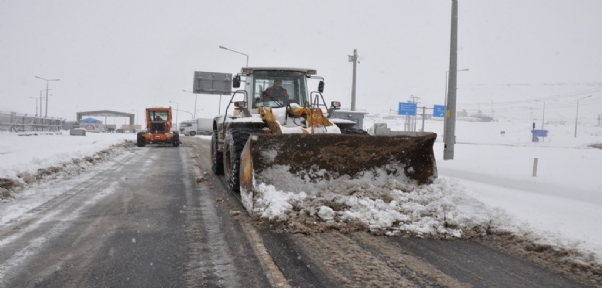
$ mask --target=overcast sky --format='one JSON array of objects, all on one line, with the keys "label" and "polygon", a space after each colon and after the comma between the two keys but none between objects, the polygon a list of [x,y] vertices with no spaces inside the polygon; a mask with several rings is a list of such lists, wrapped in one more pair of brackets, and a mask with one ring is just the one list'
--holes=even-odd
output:
[{"label": "overcast sky", "polygon": [[[386,1],[41,1],[0,1],[0,111],[34,114],[36,101],[47,82],[34,77],[61,80],[50,84],[48,115],[74,120],[76,111],[109,110],[140,114],[146,107],[177,105],[180,110],[194,113],[195,96],[182,90],[192,91],[193,71],[236,73],[246,64],[246,56],[217,48],[221,45],[249,55],[249,66],[313,67],[326,80],[325,95],[327,101],[340,100],[346,108],[350,106],[352,66],[347,57],[357,48],[360,58],[357,75],[357,108],[384,115],[412,96],[419,96],[421,105],[443,104],[449,59],[451,0]],[[594,117],[602,112],[602,1],[594,0],[563,1],[559,0],[459,0],[458,69],[470,69],[458,74],[458,107],[480,107],[482,103],[515,101],[541,109],[536,99],[546,100],[550,109],[557,107],[559,116],[565,108],[574,113],[577,98],[593,95],[581,101],[580,113]],[[197,116],[214,116],[218,111],[219,95],[198,95]],[[185,112],[179,112],[180,121],[192,116]]]}]

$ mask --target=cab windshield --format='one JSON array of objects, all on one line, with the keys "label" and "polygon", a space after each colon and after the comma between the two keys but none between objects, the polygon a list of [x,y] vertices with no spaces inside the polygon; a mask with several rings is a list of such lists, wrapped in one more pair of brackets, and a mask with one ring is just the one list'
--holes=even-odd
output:
[{"label": "cab windshield", "polygon": [[153,121],[167,121],[168,115],[169,114],[165,111],[149,111],[149,116],[152,122]]},{"label": "cab windshield", "polygon": [[[253,108],[264,106],[277,107],[283,107],[290,103],[296,103],[301,106],[305,105],[307,95],[306,80],[306,74],[302,72],[292,71],[254,71],[253,86]],[[276,93],[272,91],[277,91],[281,88],[286,90],[279,94],[282,96],[276,99],[269,97]]]}]

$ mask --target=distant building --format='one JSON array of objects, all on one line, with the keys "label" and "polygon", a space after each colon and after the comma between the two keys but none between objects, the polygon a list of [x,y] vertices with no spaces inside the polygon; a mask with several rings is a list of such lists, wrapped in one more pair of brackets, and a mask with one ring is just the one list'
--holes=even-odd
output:
[{"label": "distant building", "polygon": [[102,124],[102,121],[91,118],[80,119],[80,127],[90,131],[91,130],[99,131],[103,128],[101,128]]}]

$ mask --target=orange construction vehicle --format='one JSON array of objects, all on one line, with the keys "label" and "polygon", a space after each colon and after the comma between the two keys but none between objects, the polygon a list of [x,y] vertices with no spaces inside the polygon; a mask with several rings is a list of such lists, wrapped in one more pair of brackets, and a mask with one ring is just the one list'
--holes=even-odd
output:
[{"label": "orange construction vehicle", "polygon": [[179,139],[179,135],[177,131],[172,131],[172,112],[171,107],[167,108],[146,108],[146,131],[137,133],[137,147],[143,147],[147,144],[171,144],[175,147],[178,147],[180,143]]}]

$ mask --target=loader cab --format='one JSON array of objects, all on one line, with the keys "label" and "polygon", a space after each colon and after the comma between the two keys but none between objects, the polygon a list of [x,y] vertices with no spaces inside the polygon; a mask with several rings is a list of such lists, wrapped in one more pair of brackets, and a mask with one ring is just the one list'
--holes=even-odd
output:
[{"label": "loader cab", "polygon": [[[305,72],[295,71],[273,70],[255,70],[247,79],[248,86],[246,90],[251,99],[250,100],[252,109],[257,109],[257,107],[269,106],[270,107],[283,107],[290,103],[295,103],[301,106],[304,106],[308,100],[307,84]],[[263,93],[269,88],[273,86],[276,80],[281,80],[282,84],[281,87],[285,89],[288,95],[288,99],[284,103],[279,101],[270,101],[265,98]]]},{"label": "loader cab", "polygon": [[169,132],[168,129],[167,121],[169,121],[169,115],[168,111],[155,111],[149,110],[151,111],[146,111],[148,112],[148,116],[150,127],[149,126],[151,133],[164,133]]}]

